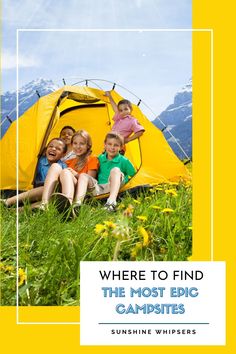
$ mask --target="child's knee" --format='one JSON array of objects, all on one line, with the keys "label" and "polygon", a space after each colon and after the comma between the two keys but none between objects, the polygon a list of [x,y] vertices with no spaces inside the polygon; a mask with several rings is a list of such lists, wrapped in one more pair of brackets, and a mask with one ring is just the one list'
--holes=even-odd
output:
[{"label": "child's knee", "polygon": [[88,180],[89,176],[85,173],[81,173],[79,176],[79,180]]},{"label": "child's knee", "polygon": [[120,171],[119,167],[115,167],[111,169],[110,174],[111,175],[116,175],[121,174],[121,169]]},{"label": "child's knee", "polygon": [[66,177],[70,177],[68,176],[72,175],[70,171],[67,169],[62,169],[61,173],[60,174],[60,180]]},{"label": "child's knee", "polygon": [[59,168],[62,169],[62,168],[58,163],[54,162],[55,163],[52,163],[51,167],[55,168]]},{"label": "child's knee", "polygon": [[69,172],[65,169],[64,168],[61,172],[60,176],[62,176],[68,173]]},{"label": "child's knee", "polygon": [[56,172],[61,172],[62,171],[62,167],[57,163],[53,163],[50,168],[50,170],[52,170]]}]

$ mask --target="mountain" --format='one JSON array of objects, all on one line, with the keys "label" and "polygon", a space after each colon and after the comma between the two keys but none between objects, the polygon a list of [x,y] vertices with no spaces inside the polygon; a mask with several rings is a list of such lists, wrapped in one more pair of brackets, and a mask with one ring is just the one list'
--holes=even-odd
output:
[{"label": "mountain", "polygon": [[[153,122],[158,128],[162,130],[171,147],[181,159],[186,157],[179,147],[174,138],[175,137],[177,141],[182,147],[188,156],[192,157],[192,80],[189,81],[174,97],[174,103],[170,104]],[[40,98],[38,95],[43,96],[60,88],[51,80],[47,80],[40,78],[30,82],[21,88],[19,90],[19,117]],[[12,123],[6,118],[7,114],[13,122],[16,118],[16,91],[10,92],[8,91],[1,96],[2,119],[1,132],[1,138]],[[164,125],[168,128],[163,130]]]},{"label": "mountain", "polygon": [[[178,91],[174,97],[174,103],[170,104],[153,122],[158,128],[162,130],[167,140],[172,148],[180,159],[186,158],[186,157],[179,147],[174,138],[176,138],[177,142],[181,145],[183,149],[189,157],[192,157],[192,80],[190,79],[188,83],[179,91]],[[167,128],[163,130],[164,126]],[[164,125],[161,123],[163,121]]]},{"label": "mountain", "polygon": [[[41,97],[53,91],[57,90],[60,86],[55,85],[52,80],[47,80],[40,78],[30,82],[19,89],[19,93],[18,97],[19,103],[19,117],[30,107],[38,100],[39,96]],[[3,122],[1,125],[1,137],[3,136],[10,125],[10,121],[7,118],[7,114],[12,122],[16,119],[16,91],[6,91],[1,97],[1,122]]]}]

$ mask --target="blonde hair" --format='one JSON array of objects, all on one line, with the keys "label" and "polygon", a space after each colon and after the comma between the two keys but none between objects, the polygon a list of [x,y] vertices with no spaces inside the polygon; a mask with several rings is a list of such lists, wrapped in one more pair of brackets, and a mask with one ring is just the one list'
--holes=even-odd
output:
[{"label": "blonde hair", "polygon": [[86,164],[88,160],[88,158],[91,154],[92,152],[91,147],[92,149],[92,141],[91,137],[87,131],[83,130],[78,130],[80,131],[75,132],[73,136],[72,137],[71,143],[72,145],[75,138],[75,137],[79,136],[83,138],[86,142],[87,147],[87,151],[82,155],[78,157],[77,158],[77,162],[75,166],[78,172],[82,170]]}]

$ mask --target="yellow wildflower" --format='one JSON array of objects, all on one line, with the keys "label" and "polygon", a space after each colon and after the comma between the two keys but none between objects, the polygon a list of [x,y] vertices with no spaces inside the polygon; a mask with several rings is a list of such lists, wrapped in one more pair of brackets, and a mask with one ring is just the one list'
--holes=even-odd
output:
[{"label": "yellow wildflower", "polygon": [[139,200],[133,199],[133,202],[137,204],[141,204],[141,202]]},{"label": "yellow wildflower", "polygon": [[150,241],[149,235],[145,228],[143,227],[139,227],[138,232],[139,230],[140,235],[143,237],[143,241],[142,245],[145,247],[148,246],[148,245]]},{"label": "yellow wildflower", "polygon": [[5,268],[4,264],[1,262],[0,263],[0,270],[4,270]]},{"label": "yellow wildflower", "polygon": [[162,213],[167,214],[173,213],[175,211],[173,209],[169,208],[164,208],[162,211]]},{"label": "yellow wildflower", "polygon": [[193,229],[192,226],[189,226],[188,229],[191,230]]},{"label": "yellow wildflower", "polygon": [[192,182],[190,181],[186,181],[185,184],[187,186],[191,186],[192,184]]},{"label": "yellow wildflower", "polygon": [[161,207],[156,205],[152,205],[152,206],[149,207],[155,209],[157,210],[160,210],[161,208]]},{"label": "yellow wildflower", "polygon": [[169,190],[165,190],[165,192],[168,196],[169,195],[176,197],[177,196],[177,192],[173,189],[167,189]]},{"label": "yellow wildflower", "polygon": [[171,182],[170,180],[169,184],[172,185],[176,185],[177,187],[178,183],[176,182]]},{"label": "yellow wildflower", "polygon": [[135,249],[134,247],[131,251],[131,259],[136,259],[137,255],[136,247]]},{"label": "yellow wildflower", "polygon": [[95,233],[99,234],[105,231],[106,230],[106,226],[102,224],[96,224],[94,231],[95,229]]},{"label": "yellow wildflower", "polygon": [[14,267],[10,265],[11,266],[5,266],[5,271],[12,272],[14,269]]},{"label": "yellow wildflower", "polygon": [[133,205],[129,204],[127,208],[124,210],[123,214],[128,217],[132,217],[134,209]]},{"label": "yellow wildflower", "polygon": [[104,226],[105,224],[108,228],[112,229],[116,228],[117,225],[111,221],[104,221]]},{"label": "yellow wildflower", "polygon": [[136,259],[138,253],[142,248],[142,244],[143,243],[140,242],[136,243],[135,247],[131,250],[131,259]]},{"label": "yellow wildflower", "polygon": [[107,237],[108,235],[108,231],[105,230],[102,234],[101,236],[103,237]]},{"label": "yellow wildflower", "polygon": [[137,219],[141,220],[142,221],[147,221],[147,217],[143,215],[139,215],[138,217],[137,215]]},{"label": "yellow wildflower", "polygon": [[18,286],[19,286],[23,285],[26,279],[26,275],[25,271],[21,268],[19,268],[18,271]]},{"label": "yellow wildflower", "polygon": [[155,190],[158,191],[162,191],[164,189],[160,187],[155,187]]},{"label": "yellow wildflower", "polygon": [[120,203],[117,208],[117,209],[121,209],[125,208],[125,205],[122,203]]}]

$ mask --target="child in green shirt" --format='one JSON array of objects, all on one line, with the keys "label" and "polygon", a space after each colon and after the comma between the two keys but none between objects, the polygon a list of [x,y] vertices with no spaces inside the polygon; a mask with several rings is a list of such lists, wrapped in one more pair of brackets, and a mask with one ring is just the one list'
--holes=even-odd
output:
[{"label": "child in green shirt", "polygon": [[125,157],[119,153],[124,143],[124,138],[119,134],[112,131],[106,135],[104,143],[105,147],[105,152],[98,157],[99,161],[98,180],[97,180],[92,177],[82,173],[79,177],[78,184],[78,197],[74,204],[74,210],[76,214],[86,194],[87,190],[91,191],[93,195],[110,194],[104,207],[109,211],[116,211],[116,201],[119,190],[136,172],[131,162]]}]

